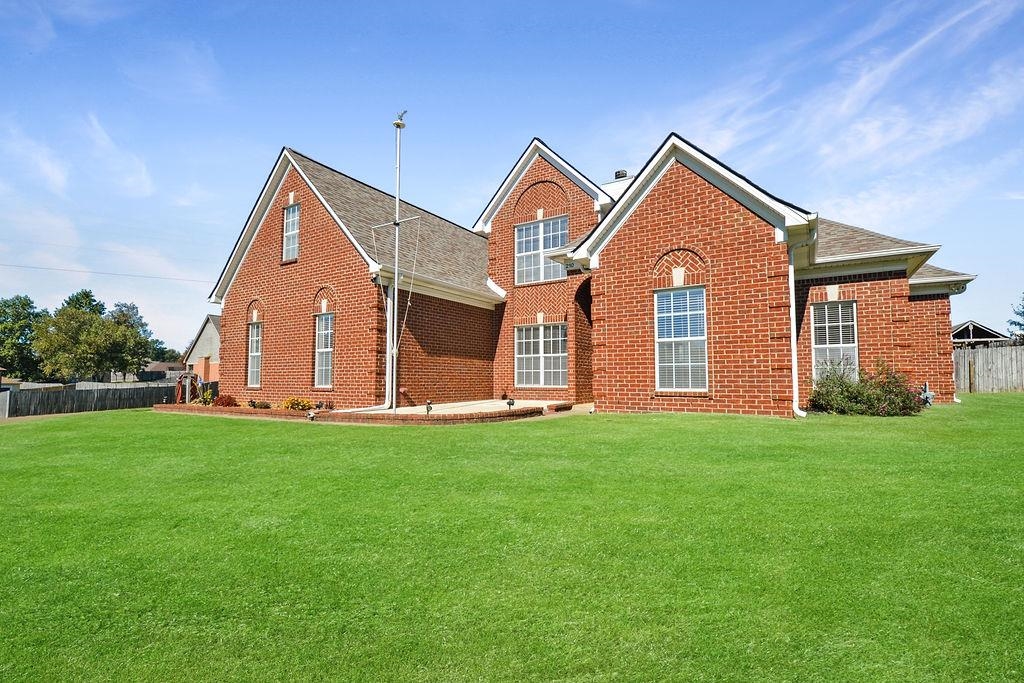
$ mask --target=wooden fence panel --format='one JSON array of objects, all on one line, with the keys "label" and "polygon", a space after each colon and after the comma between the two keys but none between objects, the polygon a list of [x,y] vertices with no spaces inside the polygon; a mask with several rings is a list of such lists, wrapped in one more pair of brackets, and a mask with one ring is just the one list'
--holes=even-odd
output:
[{"label": "wooden fence panel", "polygon": [[77,390],[73,385],[60,389],[30,389],[10,392],[9,417],[13,417],[146,407],[165,402],[173,402],[175,398],[175,387],[170,385],[144,387],[112,388]]},{"label": "wooden fence panel", "polygon": [[1010,346],[967,348],[956,349],[954,353],[954,365],[956,388],[959,393],[985,393],[1007,391],[1024,391],[1024,346]]}]

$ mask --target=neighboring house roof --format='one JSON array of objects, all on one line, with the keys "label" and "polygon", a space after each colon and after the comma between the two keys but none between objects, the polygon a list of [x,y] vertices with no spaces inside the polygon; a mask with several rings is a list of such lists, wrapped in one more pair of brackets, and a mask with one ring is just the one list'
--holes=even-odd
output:
[{"label": "neighboring house roof", "polygon": [[818,217],[798,206],[776,197],[708,153],[672,132],[629,184],[604,217],[578,245],[568,251],[568,257],[590,267],[597,267],[600,252],[674,162],[680,163],[748,208],[775,228],[777,241],[781,242],[790,239],[789,229],[805,230]]},{"label": "neighboring house roof", "polygon": [[516,185],[537,158],[542,158],[578,186],[594,200],[596,210],[603,206],[610,205],[614,200],[611,195],[557,154],[540,139],[534,137],[500,185],[473,226],[473,232],[489,233],[491,221]]},{"label": "neighboring house roof", "polygon": [[208,325],[212,325],[219,339],[220,335],[221,315],[208,314],[204,320],[196,334],[182,355],[181,360],[182,364],[187,364],[190,356],[196,344],[200,339],[204,331]]},{"label": "neighboring house roof", "polygon": [[959,341],[987,341],[1008,340],[1010,337],[982,324],[972,320],[968,320],[954,327],[951,334],[954,340]]},{"label": "neighboring house roof", "polygon": [[[293,167],[304,178],[365,262],[370,273],[393,277],[395,197],[286,147],[282,150],[210,297],[215,304],[222,302],[259,227],[263,222],[276,193],[289,168]],[[448,294],[456,298],[492,306],[503,298],[503,293],[489,282],[487,274],[487,238],[410,203],[401,201],[399,214],[402,221],[399,254],[399,268],[403,275],[400,286],[441,296]]]}]

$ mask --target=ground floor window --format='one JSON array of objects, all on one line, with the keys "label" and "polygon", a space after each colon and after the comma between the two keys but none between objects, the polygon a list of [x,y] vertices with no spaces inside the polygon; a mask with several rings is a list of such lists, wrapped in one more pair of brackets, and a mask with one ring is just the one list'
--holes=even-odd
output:
[{"label": "ground floor window", "polygon": [[333,345],[333,313],[325,313],[316,316],[315,378],[315,387],[330,387],[332,383]]},{"label": "ground floor window", "polygon": [[247,385],[251,387],[259,387],[261,380],[261,359],[262,337],[262,323],[258,322],[249,323],[248,350],[248,372]]},{"label": "ground floor window", "polygon": [[655,337],[656,389],[671,391],[706,391],[708,383],[705,288],[699,287],[680,288],[655,292]]},{"label": "ground floor window", "polygon": [[854,301],[841,301],[812,304],[813,374],[815,380],[825,371],[830,368],[838,369],[851,378],[856,378],[858,371],[858,352],[856,318],[856,305]]},{"label": "ground floor window", "polygon": [[519,387],[567,387],[567,324],[521,326],[515,328],[515,384]]}]

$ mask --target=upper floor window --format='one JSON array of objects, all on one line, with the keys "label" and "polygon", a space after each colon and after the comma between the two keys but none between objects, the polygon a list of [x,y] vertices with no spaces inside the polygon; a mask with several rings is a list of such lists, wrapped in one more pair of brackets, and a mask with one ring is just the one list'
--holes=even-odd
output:
[{"label": "upper floor window", "polygon": [[299,228],[300,204],[294,204],[285,208],[284,213],[283,243],[282,258],[285,261],[297,259],[299,248]]},{"label": "upper floor window", "polygon": [[316,316],[315,380],[315,387],[330,387],[332,383],[333,349],[333,313],[325,313]]},{"label": "upper floor window", "polygon": [[546,253],[566,245],[568,241],[568,216],[561,216],[515,226],[515,284],[521,284],[566,278],[565,266],[546,257]]},{"label": "upper floor window", "polygon": [[655,292],[656,346],[656,389],[671,391],[707,391],[708,382],[705,287],[695,287],[666,290]]},{"label": "upper floor window", "polygon": [[856,319],[856,308],[854,300],[812,304],[813,350],[813,376],[816,381],[828,368],[835,368],[851,378],[856,378],[858,371],[858,353]]}]

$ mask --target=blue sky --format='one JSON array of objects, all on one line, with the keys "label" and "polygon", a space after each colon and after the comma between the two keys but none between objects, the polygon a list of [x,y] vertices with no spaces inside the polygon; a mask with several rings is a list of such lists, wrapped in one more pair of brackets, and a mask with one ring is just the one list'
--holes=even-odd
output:
[{"label": "blue sky", "polygon": [[[683,3],[667,1],[382,3],[158,2],[106,0],[35,2],[0,0],[0,221],[0,263],[53,270],[0,267],[0,297],[23,293],[51,310],[70,292],[88,286],[105,302],[135,301],[159,338],[183,349],[211,307],[205,300],[283,144],[391,192],[393,185],[393,127],[395,112],[409,109],[403,144],[403,197],[469,226],[531,138],[537,135],[596,181],[608,181],[619,167],[635,172],[670,130],[708,150],[773,193],[824,216],[942,247],[933,264],[979,275],[966,294],[953,297],[953,321],[973,318],[1001,330],[1024,289],[1024,9],[1019,2],[819,2]],[[165,279],[132,278],[67,271],[141,274]]]}]

